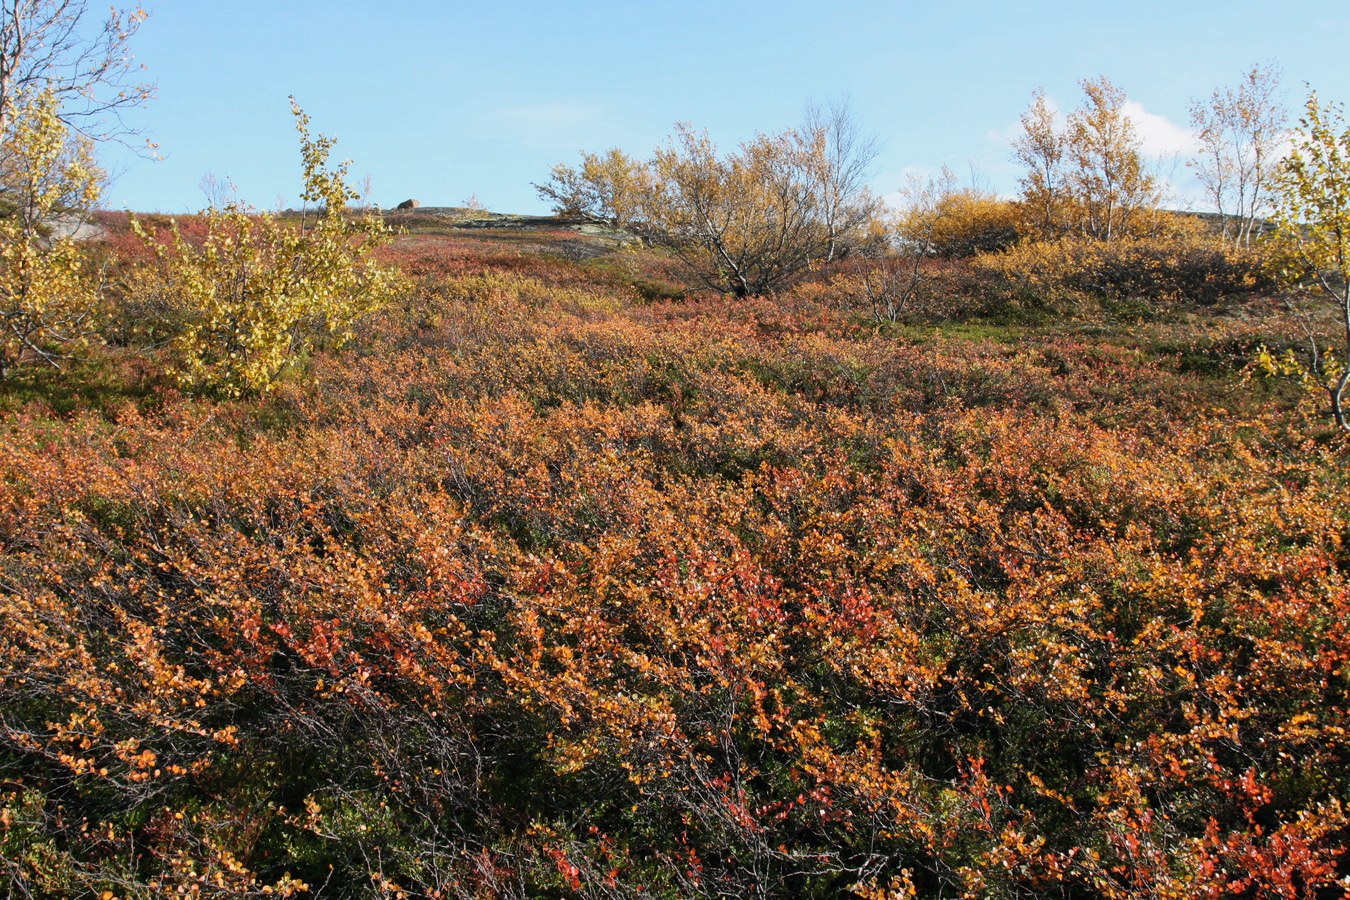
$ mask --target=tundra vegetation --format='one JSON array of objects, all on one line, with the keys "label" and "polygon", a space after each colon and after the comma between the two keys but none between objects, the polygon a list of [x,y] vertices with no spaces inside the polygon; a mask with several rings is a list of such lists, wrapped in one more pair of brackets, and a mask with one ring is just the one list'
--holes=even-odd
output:
[{"label": "tundra vegetation", "polygon": [[[1028,130],[1047,151],[1014,202],[944,179],[915,185],[908,208],[890,217],[832,167],[831,134],[809,128],[758,138],[728,155],[686,127],[648,163],[614,152],[553,173],[565,212],[602,218],[651,239],[622,248],[567,227],[456,231],[414,214],[397,236],[347,205],[354,195],[299,111],[304,193],[319,215],[274,218],[230,205],[176,221],[99,214],[107,239],[82,245],[41,234],[21,210],[90,202],[92,167],[48,92],[15,107],[3,136],[8,188],[24,198],[0,219],[0,303],[46,324],[6,350],[0,399],[0,885],[17,897],[1255,897],[1345,896],[1350,815],[1350,610],[1346,438],[1327,413],[1327,392],[1294,370],[1316,348],[1329,379],[1344,306],[1312,291],[1336,286],[1345,140],[1327,107],[1313,100],[1279,176],[1281,240],[1158,210],[1130,151],[1117,91],[1099,78],[1064,124],[1033,102]],[[795,248],[775,263],[756,246],[769,233]]]}]

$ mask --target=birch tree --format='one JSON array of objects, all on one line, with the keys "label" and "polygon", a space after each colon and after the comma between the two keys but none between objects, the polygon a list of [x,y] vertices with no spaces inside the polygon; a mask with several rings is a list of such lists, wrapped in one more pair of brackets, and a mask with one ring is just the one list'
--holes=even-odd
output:
[{"label": "birch tree", "polygon": [[1022,134],[1013,142],[1014,158],[1026,168],[1021,180],[1023,203],[1031,213],[1031,226],[1043,236],[1050,236],[1062,228],[1064,216],[1063,208],[1067,198],[1065,162],[1065,137],[1056,124],[1054,112],[1043,90],[1037,89],[1029,109],[1021,116]]},{"label": "birch tree", "polygon": [[154,86],[140,79],[143,69],[130,52],[130,41],[148,15],[139,5],[125,9],[111,8],[102,19],[90,12],[87,0],[0,0],[0,132],[4,131],[11,116],[30,98],[44,92],[54,98],[60,120],[79,134],[97,141],[129,134],[121,113],[150,99]]},{"label": "birch tree", "polygon": [[[1279,235],[1294,251],[1294,264],[1291,274],[1300,286],[1332,302],[1336,310],[1340,346],[1336,352],[1322,354],[1310,329],[1311,359],[1305,377],[1320,384],[1327,392],[1332,415],[1340,431],[1350,431],[1343,399],[1350,380],[1350,130],[1340,104],[1323,104],[1313,91],[1306,101],[1305,112],[1292,136],[1292,150],[1278,170],[1276,219]],[[1266,360],[1269,369],[1275,364]]]},{"label": "birch tree", "polygon": [[1103,76],[1083,81],[1084,101],[1067,119],[1066,151],[1071,164],[1068,181],[1076,203],[1079,228],[1085,236],[1109,241],[1128,232],[1132,219],[1138,211],[1155,208],[1158,201],[1156,181],[1145,168],[1140,150],[1141,142],[1131,121],[1125,113],[1126,93]]},{"label": "birch tree", "polygon": [[1022,180],[1023,205],[1030,213],[1030,226],[1044,238],[1070,234],[1107,241],[1128,235],[1140,213],[1156,209],[1160,200],[1157,180],[1147,169],[1141,151],[1141,141],[1125,110],[1127,94],[1103,76],[1080,82],[1085,98],[1060,127],[1043,92],[1038,91],[1022,120],[1023,133],[1014,141],[1014,157],[1027,168]]},{"label": "birch tree", "polygon": [[1259,219],[1272,210],[1271,186],[1288,133],[1288,114],[1279,102],[1280,70],[1274,65],[1254,65],[1245,73],[1237,88],[1216,89],[1206,101],[1192,103],[1190,118],[1200,144],[1198,156],[1189,162],[1220,219],[1223,236],[1237,244],[1250,245]]}]

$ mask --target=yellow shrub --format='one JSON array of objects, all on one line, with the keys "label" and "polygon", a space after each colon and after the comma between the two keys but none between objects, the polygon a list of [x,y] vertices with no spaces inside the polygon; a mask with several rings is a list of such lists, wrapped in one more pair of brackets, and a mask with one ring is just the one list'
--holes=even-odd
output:
[{"label": "yellow shrub", "polygon": [[1206,220],[1197,215],[1162,209],[1139,210],[1132,221],[1134,229],[1132,236],[1138,238],[1170,239],[1195,243],[1204,243],[1220,238],[1218,231]]},{"label": "yellow shrub", "polygon": [[935,199],[931,205],[917,205],[901,213],[895,226],[901,241],[912,245],[927,243],[928,253],[948,258],[961,258],[1005,249],[1017,242],[1020,212],[1016,204],[999,200],[976,190],[950,191]]},{"label": "yellow shrub", "polygon": [[5,212],[0,217],[0,378],[22,364],[38,360],[56,366],[92,334],[91,321],[98,302],[98,290],[78,247],[70,237],[50,238],[51,217],[91,207],[97,200],[101,174],[94,164],[88,143],[72,135],[59,118],[56,100],[48,93],[15,112],[3,140]]},{"label": "yellow shrub", "polygon": [[348,163],[329,169],[326,161],[334,141],[326,137],[310,138],[307,115],[291,101],[301,139],[306,203],[318,204],[318,212],[297,224],[232,204],[205,212],[206,234],[201,242],[188,241],[174,222],[167,242],[149,234],[137,220],[132,225],[154,249],[162,265],[152,276],[177,318],[172,348],[180,380],[187,386],[213,388],[230,395],[266,391],[298,357],[323,343],[340,345],[350,338],[356,321],[380,306],[393,294],[396,275],[372,263],[368,252],[388,238],[387,226],[372,213],[354,219],[343,215],[347,202],[357,196],[345,183]]},{"label": "yellow shrub", "polygon": [[1261,250],[1228,246],[1214,240],[1179,237],[1118,239],[1110,242],[1076,238],[1022,243],[1003,253],[983,256],[975,261],[976,268],[1000,299],[1051,307],[1101,300],[1113,302],[1129,300],[1212,303],[1228,296],[1271,289],[1273,284]]}]

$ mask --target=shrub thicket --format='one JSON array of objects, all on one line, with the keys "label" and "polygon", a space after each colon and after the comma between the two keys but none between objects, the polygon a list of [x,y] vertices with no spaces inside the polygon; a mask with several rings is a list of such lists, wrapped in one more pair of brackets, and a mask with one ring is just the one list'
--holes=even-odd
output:
[{"label": "shrub thicket", "polygon": [[0,419],[0,885],[15,895],[153,897],[316,893],[374,897],[701,896],[1061,896],[1120,898],[1336,891],[1346,834],[1347,600],[1342,450],[1298,443],[1304,423],[1248,392],[1214,406],[1207,392],[1235,384],[1114,343],[1048,334],[1009,343],[930,334],[922,344],[856,328],[853,316],[789,298],[633,306],[606,289],[497,272],[445,278],[408,309],[391,303],[356,349],[315,356],[315,383],[240,403],[190,395],[56,422],[37,404]]},{"label": "shrub thicket", "polygon": [[971,190],[946,191],[923,207],[911,207],[898,214],[895,230],[901,245],[922,247],[927,254],[950,258],[965,258],[1007,249],[1019,241],[1018,224],[1023,216],[1018,204]]},{"label": "shrub thicket", "polygon": [[1066,309],[1103,300],[1113,302],[1136,300],[1157,303],[1189,302],[1208,305],[1227,297],[1275,290],[1278,286],[1260,248],[1233,247],[1213,240],[1178,237],[1120,239],[1110,242],[1070,238],[1022,243],[1002,253],[981,256],[974,265],[994,299],[1054,309]]}]

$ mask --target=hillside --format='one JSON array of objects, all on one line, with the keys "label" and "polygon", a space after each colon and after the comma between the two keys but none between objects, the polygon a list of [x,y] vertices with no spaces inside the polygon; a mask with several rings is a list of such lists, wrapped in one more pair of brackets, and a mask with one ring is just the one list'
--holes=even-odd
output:
[{"label": "hillside", "polygon": [[[1074,315],[961,302],[934,315],[878,324],[838,271],[819,270],[787,292],[737,301],[690,287],[660,252],[555,220],[492,217],[476,222],[426,211],[390,219],[406,229],[379,253],[408,280],[400,298],[361,322],[347,348],[320,349],[269,392],[237,399],[182,388],[159,355],[116,341],[65,372],[26,374],[0,386],[0,863],[43,896],[611,897],[1320,896],[1346,874],[1350,642],[1345,447],[1295,385],[1254,372],[1257,348],[1289,346],[1301,333],[1276,302],[1254,295],[1210,304],[1115,304]],[[110,218],[112,260],[135,244]]]}]

